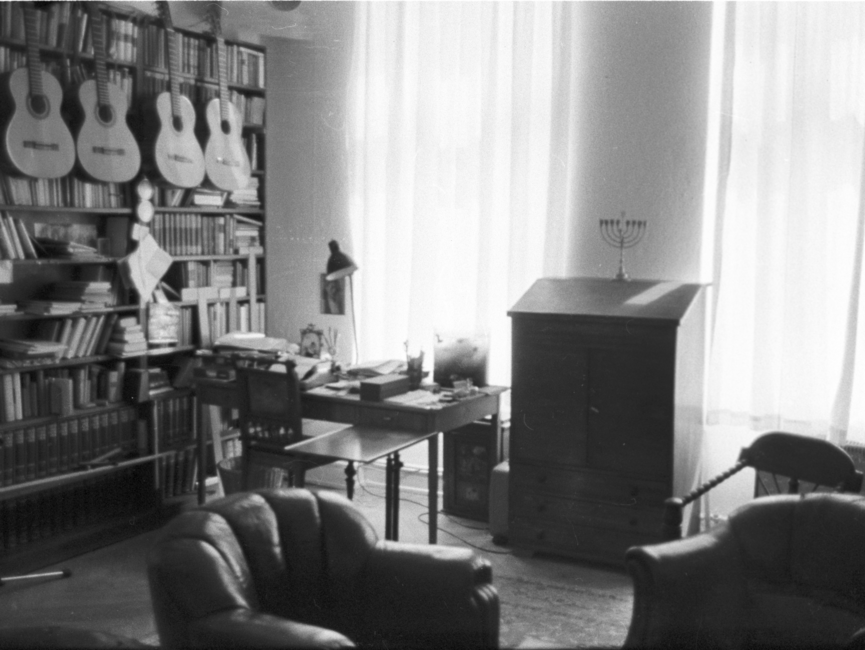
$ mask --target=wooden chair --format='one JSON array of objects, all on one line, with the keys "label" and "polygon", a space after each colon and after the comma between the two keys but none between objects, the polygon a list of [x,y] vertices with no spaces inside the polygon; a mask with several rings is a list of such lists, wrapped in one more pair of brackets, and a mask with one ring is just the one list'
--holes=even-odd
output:
[{"label": "wooden chair", "polygon": [[852,459],[844,449],[828,441],[801,435],[777,431],[760,435],[749,447],[743,448],[736,463],[733,467],[703,484],[685,496],[669,498],[665,502],[663,533],[665,541],[682,538],[682,516],[683,508],[746,467],[756,469],[755,497],[777,494],[799,494],[817,491],[858,492],[862,489],[863,473],[857,470]]},{"label": "wooden chair", "polygon": [[344,424],[303,419],[301,410],[300,385],[293,360],[276,361],[272,358],[247,357],[241,357],[235,362],[240,400],[239,415],[243,458],[242,485],[244,490],[260,486],[250,486],[250,469],[253,465],[283,468],[288,472],[290,483],[296,487],[304,487],[305,473],[308,469],[331,463],[331,459],[314,460],[291,455],[290,446],[318,435],[343,428]]}]

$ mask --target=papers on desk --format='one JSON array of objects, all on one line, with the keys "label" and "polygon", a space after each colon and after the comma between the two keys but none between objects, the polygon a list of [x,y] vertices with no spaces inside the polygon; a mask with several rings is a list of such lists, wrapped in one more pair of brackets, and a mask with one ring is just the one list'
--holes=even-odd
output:
[{"label": "papers on desk", "polygon": [[441,407],[440,395],[423,389],[418,389],[394,396],[389,397],[384,400],[389,403],[395,403],[419,407]]},{"label": "papers on desk", "polygon": [[406,362],[402,360],[376,360],[357,364],[348,368],[346,372],[350,375],[362,377],[373,377],[398,373],[406,369]]}]

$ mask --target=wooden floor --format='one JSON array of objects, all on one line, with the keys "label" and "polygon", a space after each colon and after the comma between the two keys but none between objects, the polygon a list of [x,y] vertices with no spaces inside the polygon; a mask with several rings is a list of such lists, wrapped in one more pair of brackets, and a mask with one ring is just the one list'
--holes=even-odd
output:
[{"label": "wooden floor", "polygon": [[[439,544],[471,545],[493,563],[494,582],[501,592],[503,621],[510,617],[502,629],[502,645],[525,648],[561,646],[561,639],[583,635],[567,646],[620,646],[624,639],[630,615],[631,581],[623,572],[578,564],[553,558],[526,558],[513,555],[509,548],[494,545],[485,523],[439,515]],[[39,625],[66,625],[123,635],[153,646],[159,643],[152,616],[145,570],[145,555],[157,532],[153,531],[74,558],[58,566],[72,570],[71,578],[7,583],[0,588],[0,628]],[[400,541],[427,543],[425,494],[403,490],[401,504]],[[355,501],[382,537],[384,529],[384,487],[372,483],[357,490]],[[554,603],[533,615],[519,614],[527,609],[514,600],[530,597],[536,607],[541,599],[553,596],[568,599],[583,599],[583,619],[571,622],[570,603]],[[542,619],[558,606],[561,611],[546,624]],[[559,629],[573,623],[573,630]]]}]

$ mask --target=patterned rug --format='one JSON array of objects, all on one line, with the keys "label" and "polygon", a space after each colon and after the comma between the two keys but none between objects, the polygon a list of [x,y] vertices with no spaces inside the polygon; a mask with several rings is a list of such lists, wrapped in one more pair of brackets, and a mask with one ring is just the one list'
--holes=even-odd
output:
[{"label": "patterned rug", "polygon": [[576,647],[599,648],[622,647],[631,617],[632,597],[630,590],[605,586],[554,583],[520,577],[497,576],[493,580],[500,597],[501,609],[500,639],[502,648],[572,648]]}]

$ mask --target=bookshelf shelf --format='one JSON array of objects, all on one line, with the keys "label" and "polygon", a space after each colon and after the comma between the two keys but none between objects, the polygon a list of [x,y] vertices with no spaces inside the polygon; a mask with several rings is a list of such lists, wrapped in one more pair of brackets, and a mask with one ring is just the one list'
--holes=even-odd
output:
[{"label": "bookshelf shelf", "polygon": [[156,214],[165,213],[192,214],[211,215],[217,216],[221,215],[236,214],[247,216],[264,216],[264,210],[260,208],[243,208],[225,207],[221,208],[209,207],[181,207],[155,206],[154,209]]},{"label": "bookshelf shelf", "polygon": [[[179,389],[144,396],[130,389],[132,378],[179,377],[198,351],[230,329],[265,332],[264,252],[244,252],[264,250],[263,228],[267,210],[259,204],[265,179],[265,48],[229,39],[227,94],[240,113],[241,146],[250,158],[251,181],[222,195],[222,206],[202,188],[176,189],[159,182],[154,166],[146,166],[128,183],[84,182],[76,171],[56,179],[0,175],[0,261],[10,279],[0,285],[0,304],[35,310],[73,284],[85,291],[109,283],[112,297],[98,309],[59,313],[0,313],[0,336],[10,355],[10,340],[29,349],[44,341],[67,346],[63,358],[25,366],[0,355],[0,556],[25,559],[29,569],[54,563],[113,532],[134,529],[127,523],[154,519],[172,500],[194,490],[197,411],[193,390]],[[100,58],[94,55],[92,30],[96,15],[105,18],[109,83],[119,85],[129,101],[125,119],[146,163],[149,130],[145,109],[167,86],[166,30],[159,19],[135,7],[73,1],[66,3],[0,3],[0,74],[27,65],[26,54],[38,51],[45,71],[64,80],[64,121],[72,115],[74,82],[92,78]],[[180,89],[198,109],[218,94],[216,38],[196,31],[176,29],[185,46],[181,51]],[[170,303],[156,310],[149,295],[139,296],[138,268],[124,262],[148,234],[169,257],[168,270],[159,279]],[[71,433],[77,426],[107,436],[105,421],[118,422],[119,447],[141,455],[90,469],[70,469],[105,452],[104,440],[84,455],[85,435]],[[137,186],[143,174],[157,186],[152,220],[140,225]],[[44,41],[31,50],[23,37],[23,6],[36,11]],[[159,340],[172,340],[162,329],[177,315],[177,345],[149,347],[148,329],[160,327]],[[49,257],[42,253],[69,253],[72,241],[108,254],[97,257]],[[18,463],[52,463],[36,474]],[[67,433],[71,443],[66,457],[60,442]],[[38,238],[44,249],[24,250]],[[243,297],[224,296],[234,286]]]},{"label": "bookshelf shelf", "polygon": [[163,454],[149,454],[129,459],[120,461],[106,465],[88,468],[84,468],[66,473],[38,479],[28,482],[0,488],[0,499],[7,499],[30,495],[42,492],[49,488],[56,488],[96,478],[128,468],[156,461]]},{"label": "bookshelf shelf", "polygon": [[132,209],[127,207],[108,207],[102,208],[84,207],[62,206],[43,206],[29,205],[7,204],[0,204],[0,212],[18,212],[39,213],[56,214],[59,212],[72,215],[80,214],[89,215],[127,215],[131,216],[133,213]]}]

